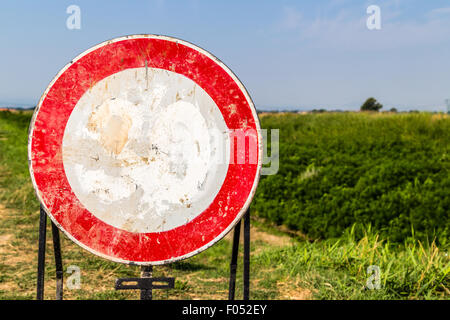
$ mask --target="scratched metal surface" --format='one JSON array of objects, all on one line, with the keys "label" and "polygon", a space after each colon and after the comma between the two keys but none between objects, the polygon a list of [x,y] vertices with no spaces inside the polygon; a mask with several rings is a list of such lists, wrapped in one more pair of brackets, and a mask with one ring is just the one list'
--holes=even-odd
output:
[{"label": "scratched metal surface", "polygon": [[[248,207],[256,189],[261,165],[262,145],[259,123],[254,106],[244,87],[234,74],[216,58],[204,50],[184,41],[168,37],[148,35],[137,35],[110,40],[86,51],[61,70],[44,93],[34,113],[29,135],[29,154],[30,174],[38,197],[53,221],[76,243],[93,253],[113,261],[145,265],[165,264],[192,256],[211,246],[229,232]],[[254,143],[256,160],[251,163],[236,163],[230,160],[232,147],[229,130],[243,130]]]}]

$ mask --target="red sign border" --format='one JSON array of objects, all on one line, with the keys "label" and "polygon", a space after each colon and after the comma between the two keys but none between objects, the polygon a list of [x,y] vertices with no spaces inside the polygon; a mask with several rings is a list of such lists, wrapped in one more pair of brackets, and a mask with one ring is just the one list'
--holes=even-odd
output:
[{"label": "red sign border", "polygon": [[[117,262],[142,265],[158,265],[172,262],[190,257],[208,248],[225,236],[241,218],[249,206],[258,185],[262,159],[262,138],[258,117],[252,101],[245,87],[226,65],[210,53],[188,42],[170,37],[154,35],[131,35],[117,38],[101,43],[82,53],[63,68],[50,83],[40,100],[34,113],[30,127],[28,149],[30,174],[38,198],[53,222],[72,240],[85,249],[99,256]],[[59,118],[68,119],[71,111],[83,93],[102,78],[130,67],[143,67],[146,62],[149,67],[158,67],[185,75],[198,84],[209,94],[220,108],[229,129],[254,129],[257,134],[258,148],[258,164],[230,164],[224,184],[209,208],[187,224],[168,231],[156,233],[131,233],[111,226],[98,219],[83,207],[71,190],[64,173],[61,146],[65,126],[56,133],[58,122],[46,123],[48,131],[36,130],[36,126],[49,121],[39,115],[52,114],[56,111]],[[124,55],[119,59],[124,65],[123,69],[112,72],[114,64],[109,60],[106,69],[99,79],[94,79],[92,71],[89,67],[98,67],[99,58],[109,55],[118,62],[119,54]],[[210,230],[209,234],[193,237],[197,224],[203,224],[203,230]],[[221,210],[221,202],[226,201],[230,202],[240,207],[239,211],[232,205],[227,213]],[[48,143],[52,136],[61,140],[54,146]],[[158,51],[158,46],[167,44],[170,50]],[[133,55],[127,55],[127,50],[140,50]],[[171,59],[178,59],[179,64],[170,64]],[[78,214],[75,209],[84,208],[83,214]],[[53,191],[51,199],[45,192],[49,190]],[[71,199],[73,206],[67,205],[66,199]],[[66,76],[73,69],[72,79]],[[32,151],[36,148],[40,148],[39,154]],[[234,104],[232,113],[228,108]],[[242,120],[242,113],[246,113],[246,117]],[[248,193],[241,193],[247,187]],[[229,196],[227,201],[222,195]]]}]

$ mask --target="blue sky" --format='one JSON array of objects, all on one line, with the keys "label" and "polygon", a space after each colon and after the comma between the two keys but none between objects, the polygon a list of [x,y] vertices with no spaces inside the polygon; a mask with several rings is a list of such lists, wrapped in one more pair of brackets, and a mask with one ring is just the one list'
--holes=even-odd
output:
[{"label": "blue sky", "polygon": [[[162,34],[176,37],[195,43],[216,55],[234,71],[248,89],[258,108],[302,108],[357,109],[368,96],[375,96],[386,108],[434,110],[444,110],[444,99],[450,98],[450,0],[396,0],[372,1],[338,0],[295,1],[256,0],[238,1],[189,0],[102,1],[3,1],[0,7],[0,102],[35,104],[55,74],[75,56],[102,41],[127,34],[144,33]],[[66,29],[66,8],[73,3],[81,8],[81,30]],[[381,30],[367,30],[366,23],[368,16],[366,10],[369,5],[378,5],[381,10]]]}]

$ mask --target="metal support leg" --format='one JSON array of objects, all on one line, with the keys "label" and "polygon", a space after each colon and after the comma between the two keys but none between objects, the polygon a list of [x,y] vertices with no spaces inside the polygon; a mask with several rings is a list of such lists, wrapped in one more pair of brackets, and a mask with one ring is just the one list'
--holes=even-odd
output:
[{"label": "metal support leg", "polygon": [[[40,209],[39,230],[38,266],[37,277],[37,300],[43,300],[44,298],[45,263],[47,221],[47,215],[45,211],[41,205]],[[54,251],[56,270],[56,300],[62,300],[63,296],[63,270],[61,252],[60,242],[59,231],[56,225],[52,221],[52,231]]]},{"label": "metal support leg", "polygon": [[243,284],[244,288],[243,295],[243,299],[245,300],[249,300],[250,274],[250,209],[248,209],[244,217],[244,257]]},{"label": "metal support leg", "polygon": [[[244,227],[244,245],[243,268],[243,300],[249,300],[250,274],[250,209],[248,209],[243,217]],[[231,260],[230,267],[229,299],[230,300],[235,300],[235,286],[236,280],[237,260],[238,256],[240,235],[241,221],[239,221],[235,227],[233,239]]]},{"label": "metal support leg", "polygon": [[[141,271],[141,278],[152,278],[153,268],[152,266],[142,266]],[[140,299],[143,300],[152,300],[152,288],[148,289],[141,289],[140,294]]]},{"label": "metal support leg", "polygon": [[63,270],[61,252],[60,242],[59,231],[56,225],[52,222],[52,231],[53,239],[54,253],[56,269],[56,299],[58,300],[62,300],[63,298]]},{"label": "metal support leg", "polygon": [[232,248],[232,254],[230,266],[230,272],[229,293],[229,300],[234,300],[235,296],[236,270],[237,272],[237,262],[239,245],[240,235],[240,231],[241,221],[239,221],[236,225],[234,229],[233,241]]},{"label": "metal support leg", "polygon": [[37,284],[37,300],[43,300],[44,296],[44,287],[45,265],[45,261],[46,239],[46,234],[47,216],[44,210],[41,205],[40,209],[39,232],[39,238],[38,261]]}]

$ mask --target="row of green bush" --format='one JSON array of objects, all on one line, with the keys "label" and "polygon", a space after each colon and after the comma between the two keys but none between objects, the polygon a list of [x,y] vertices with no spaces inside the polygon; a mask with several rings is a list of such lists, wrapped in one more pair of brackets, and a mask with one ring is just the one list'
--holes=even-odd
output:
[{"label": "row of green bush", "polygon": [[414,234],[417,239],[435,240],[442,244],[448,243],[450,224],[450,199],[448,195],[450,188],[450,119],[444,115],[434,115],[426,113],[415,114],[387,115],[364,113],[325,113],[301,115],[291,114],[261,116],[262,128],[280,129],[280,166],[277,175],[262,176],[252,207],[258,215],[278,224],[284,224],[292,229],[301,231],[311,238],[332,238],[341,236],[343,232],[354,224],[369,225],[392,241],[402,241]]}]

